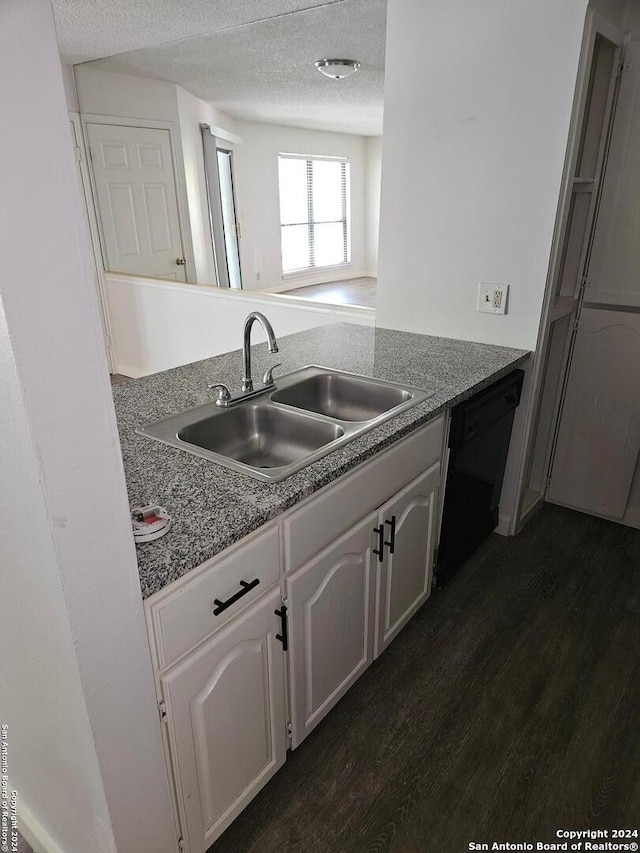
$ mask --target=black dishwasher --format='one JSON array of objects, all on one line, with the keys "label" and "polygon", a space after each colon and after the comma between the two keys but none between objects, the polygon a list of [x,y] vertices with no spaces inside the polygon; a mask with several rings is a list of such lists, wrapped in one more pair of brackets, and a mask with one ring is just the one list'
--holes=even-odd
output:
[{"label": "black dishwasher", "polygon": [[449,440],[449,457],[440,540],[435,571],[435,583],[439,588],[498,525],[499,503],[515,410],[519,404],[524,374],[522,370],[515,370],[507,376],[455,407],[452,412]]}]

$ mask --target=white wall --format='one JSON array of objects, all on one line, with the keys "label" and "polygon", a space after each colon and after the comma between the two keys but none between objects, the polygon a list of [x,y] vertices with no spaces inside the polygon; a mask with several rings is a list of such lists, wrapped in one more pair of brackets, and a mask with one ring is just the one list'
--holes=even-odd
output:
[{"label": "white wall", "polygon": [[278,177],[278,152],[349,157],[351,164],[352,259],[348,268],[337,268],[333,271],[287,277],[286,286],[294,287],[321,281],[363,275],[366,271],[365,233],[366,163],[365,137],[296,128],[261,123],[237,121],[235,126],[244,143],[234,148],[234,164],[237,210],[241,231],[241,262],[244,288],[251,290],[282,289],[284,282],[282,275],[280,241],[280,219]]},{"label": "white wall", "polygon": [[368,275],[377,276],[378,262],[380,212],[381,173],[382,151],[382,137],[367,137],[365,141],[365,173],[366,177],[365,198],[365,265]]},{"label": "white wall", "polygon": [[0,583],[2,591],[0,613],[0,648],[4,649],[0,677],[0,720],[8,726],[10,787],[19,791],[18,814],[22,821],[26,812],[37,815],[37,830],[32,816],[26,820],[35,838],[60,851],[114,851],[110,821],[77,664],[46,504],[40,481],[41,476],[13,350],[4,314],[0,303],[0,383],[4,400],[0,448]]},{"label": "white wall", "polygon": [[82,112],[108,116],[115,116],[171,122],[177,127],[179,119],[176,88],[175,84],[164,81],[104,70],[85,65],[75,66],[77,94]]},{"label": "white wall", "polygon": [[[624,19],[625,28],[637,35],[640,28],[640,5],[634,0],[627,0]],[[617,4],[615,4],[615,0],[609,0],[614,5],[614,9],[617,8]],[[606,0],[600,0],[600,3],[606,3]],[[609,16],[613,18],[613,13]]]},{"label": "white wall", "polygon": [[125,485],[74,157],[50,0],[5,0],[0,5],[0,108],[4,123],[0,141],[0,255],[3,259],[0,281],[0,377],[4,391],[0,427],[2,614],[0,621],[0,718],[10,726],[10,779],[19,796],[18,815],[40,850],[68,853],[174,853],[175,841]]},{"label": "white wall", "polygon": [[[557,209],[587,0],[485,0],[460,0],[426,4],[419,0],[396,0],[388,8],[385,95],[385,119],[377,323],[383,326],[525,348],[535,348]],[[476,313],[478,281],[510,283],[509,313],[503,317]]]},{"label": "white wall", "polygon": [[67,106],[68,111],[76,113],[79,112],[79,105],[77,92],[75,82],[74,71],[72,66],[64,64],[61,66],[62,70],[64,87]]},{"label": "white wall", "polygon": [[113,344],[117,371],[127,376],[138,377],[241,348],[244,320],[249,313],[256,310],[266,313],[279,337],[327,323],[339,321],[374,325],[375,317],[373,309],[360,309],[347,306],[330,306],[285,296],[260,294],[201,286],[188,286],[108,273],[105,280],[114,334]]},{"label": "white wall", "polygon": [[625,15],[629,14],[633,7],[637,7],[637,0],[589,0],[589,8],[606,18],[617,27],[623,28],[625,21]]}]

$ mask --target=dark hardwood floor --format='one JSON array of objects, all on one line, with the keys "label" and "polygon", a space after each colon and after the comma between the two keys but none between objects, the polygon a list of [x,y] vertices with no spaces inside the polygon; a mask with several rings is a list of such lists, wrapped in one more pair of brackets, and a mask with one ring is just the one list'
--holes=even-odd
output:
[{"label": "dark hardwood floor", "polygon": [[34,853],[33,849],[30,847],[20,834],[18,836],[18,846],[17,853]]},{"label": "dark hardwood floor", "polygon": [[640,829],[640,532],[547,504],[517,538],[505,539],[494,535],[440,593],[435,593],[404,631],[302,745],[288,757],[287,763],[212,848],[209,853],[318,853],[344,851],[375,853],[463,853],[471,842],[557,841],[557,829]]}]

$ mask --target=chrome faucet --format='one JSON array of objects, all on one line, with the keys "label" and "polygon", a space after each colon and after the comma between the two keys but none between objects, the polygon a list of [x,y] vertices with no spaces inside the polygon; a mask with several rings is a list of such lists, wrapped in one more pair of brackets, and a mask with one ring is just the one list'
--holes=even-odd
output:
[{"label": "chrome faucet", "polygon": [[256,319],[261,324],[267,336],[269,352],[274,353],[279,351],[277,341],[272,327],[266,316],[260,312],[253,312],[247,316],[244,327],[243,350],[243,367],[242,392],[232,396],[226,384],[218,382],[208,385],[209,388],[218,392],[216,402],[217,406],[226,408],[248,398],[256,396],[274,388],[273,370],[280,366],[280,362],[270,367],[265,371],[262,382],[262,387],[255,389],[251,373],[251,361],[250,342],[252,326]]},{"label": "chrome faucet", "polygon": [[276,353],[279,351],[277,341],[272,327],[266,316],[260,312],[252,312],[246,318],[244,327],[243,350],[243,367],[242,392],[252,392],[254,389],[251,371],[251,354],[250,350],[251,340],[251,332],[254,321],[258,321],[263,328],[268,340],[268,348],[270,353]]}]

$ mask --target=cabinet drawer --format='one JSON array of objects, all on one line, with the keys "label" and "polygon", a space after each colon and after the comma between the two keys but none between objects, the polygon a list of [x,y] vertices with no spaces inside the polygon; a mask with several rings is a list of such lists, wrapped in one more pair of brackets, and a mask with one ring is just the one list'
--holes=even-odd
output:
[{"label": "cabinet drawer", "polygon": [[[278,528],[274,524],[269,529],[242,541],[216,557],[199,569],[196,577],[163,597],[162,593],[148,605],[159,668],[163,669],[203,639],[220,628],[248,604],[260,596],[279,580],[280,562]],[[213,610],[220,610],[215,600],[224,603],[237,596],[236,600],[215,615]]]},{"label": "cabinet drawer", "polygon": [[360,467],[315,495],[283,520],[283,528],[286,572],[293,571],[371,510],[376,508],[406,484],[441,458],[442,450],[444,417],[440,416]]}]

